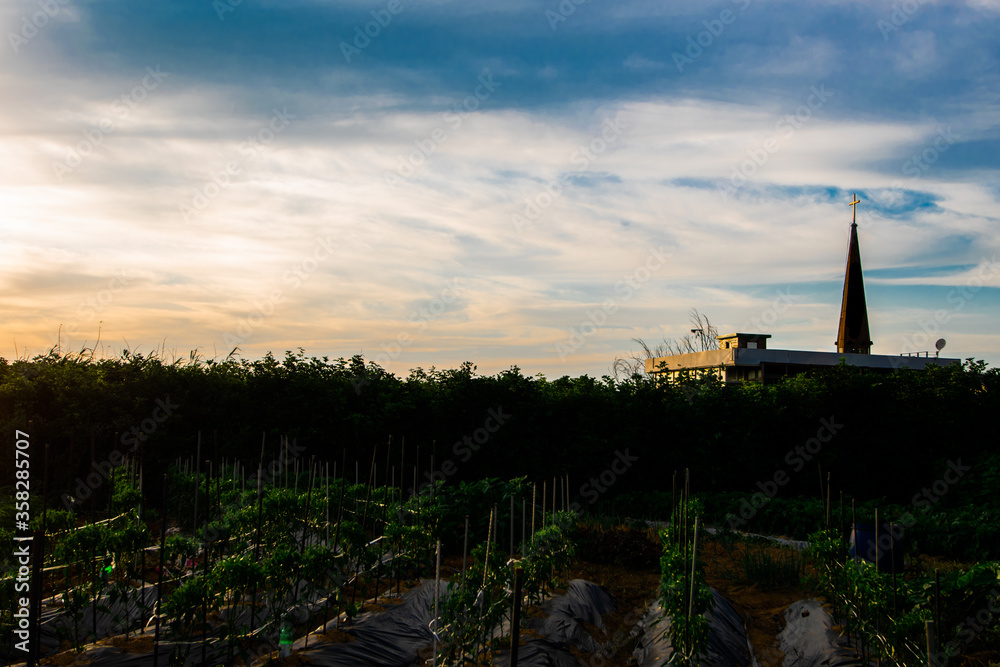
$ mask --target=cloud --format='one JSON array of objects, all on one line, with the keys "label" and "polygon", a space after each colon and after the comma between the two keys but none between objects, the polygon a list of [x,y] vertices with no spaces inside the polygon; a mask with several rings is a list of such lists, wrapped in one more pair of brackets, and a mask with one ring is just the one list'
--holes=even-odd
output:
[{"label": "cloud", "polygon": [[[602,374],[633,337],[682,334],[691,306],[737,328],[768,304],[775,288],[798,285],[803,298],[775,328],[789,344],[826,349],[837,316],[852,192],[862,195],[862,251],[881,326],[910,326],[885,293],[906,286],[917,309],[922,289],[950,287],[965,274],[939,268],[971,266],[997,251],[996,51],[985,48],[997,19],[970,7],[941,22],[942,8],[929,3],[887,42],[875,26],[890,5],[752,3],[682,76],[671,56],[733,1],[678,7],[648,2],[584,3],[553,32],[544,16],[557,2],[410,4],[349,64],[338,46],[381,7],[367,3],[298,2],[293,5],[246,0],[221,22],[210,6],[168,2],[145,8],[90,2],[40,32],[19,54],[6,53],[1,75],[0,203],[6,215],[0,236],[3,335],[37,352],[55,343],[60,325],[77,324],[74,343],[94,342],[99,325],[105,343],[207,350],[228,353],[235,338],[247,357],[304,346],[309,353],[343,356],[382,351],[405,332],[412,342],[388,361],[393,371],[472,360],[487,372],[518,364],[530,371]],[[554,347],[609,298],[620,306],[574,355],[562,360]],[[653,248],[670,248],[671,258],[625,300],[618,286],[637,271]],[[959,138],[915,176],[903,170],[948,126]],[[985,308],[969,310],[965,337],[998,324]],[[463,287],[432,320],[418,316],[458,279]],[[109,282],[121,271],[133,278],[108,298]],[[515,224],[531,204],[539,210],[528,226]],[[75,152],[81,160],[69,173],[56,172]],[[149,88],[149,67],[170,74]],[[984,26],[973,31],[961,23],[973,16]]]}]

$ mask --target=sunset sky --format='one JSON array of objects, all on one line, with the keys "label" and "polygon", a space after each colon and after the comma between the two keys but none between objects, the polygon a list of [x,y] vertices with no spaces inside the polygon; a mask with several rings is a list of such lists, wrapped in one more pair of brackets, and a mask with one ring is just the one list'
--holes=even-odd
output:
[{"label": "sunset sky", "polygon": [[927,350],[946,337],[945,356],[1000,361],[1000,0],[782,1],[732,0],[679,3],[645,0],[181,0],[175,1],[9,0],[0,4],[0,357],[42,354],[60,341],[67,352],[100,343],[108,356],[127,349],[222,358],[235,348],[246,359],[303,347],[307,356],[365,356],[404,378],[412,367],[453,367],[468,359],[489,374],[517,365],[528,375],[606,375],[616,355],[690,331],[688,312],[697,307],[720,330],[771,333],[770,347],[834,351],[854,191],[875,354]]}]

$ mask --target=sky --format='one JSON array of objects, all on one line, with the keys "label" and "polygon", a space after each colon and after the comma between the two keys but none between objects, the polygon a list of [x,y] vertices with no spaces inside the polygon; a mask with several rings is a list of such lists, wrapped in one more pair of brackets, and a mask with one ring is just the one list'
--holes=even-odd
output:
[{"label": "sky", "polygon": [[690,310],[704,313],[719,331],[770,333],[772,348],[834,351],[854,194],[874,354],[919,353],[945,337],[945,356],[1000,362],[1000,0],[787,1],[729,0],[682,3],[642,0],[155,0],[2,0],[0,15],[0,357],[29,358],[53,348],[111,356],[125,349],[177,358],[259,357],[302,348],[307,356],[364,356],[403,378],[416,367],[453,368],[469,360],[487,375],[518,366],[525,374],[604,376],[617,356],[691,331]]}]

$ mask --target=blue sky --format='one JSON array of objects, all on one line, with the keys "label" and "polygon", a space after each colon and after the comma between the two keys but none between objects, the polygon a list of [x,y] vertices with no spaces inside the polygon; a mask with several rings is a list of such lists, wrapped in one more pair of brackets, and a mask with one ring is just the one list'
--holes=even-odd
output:
[{"label": "blue sky", "polygon": [[0,6],[0,77],[3,163],[0,167],[0,356],[42,353],[60,341],[67,351],[100,344],[108,355],[124,348],[220,358],[236,347],[245,358],[302,347],[311,356],[364,354],[400,376],[417,366],[453,367],[468,359],[489,373],[517,365],[529,374],[602,376],[637,337],[652,343],[689,332],[688,311],[697,307],[723,332],[756,328],[771,335],[773,348],[834,350],[853,193],[859,196],[858,216],[875,354],[930,350],[938,337],[948,338],[946,355],[1000,362],[1000,240],[1000,0],[789,3],[759,0],[682,3],[589,0],[482,2],[421,1],[217,0],[136,3],[75,0],[17,0]]}]

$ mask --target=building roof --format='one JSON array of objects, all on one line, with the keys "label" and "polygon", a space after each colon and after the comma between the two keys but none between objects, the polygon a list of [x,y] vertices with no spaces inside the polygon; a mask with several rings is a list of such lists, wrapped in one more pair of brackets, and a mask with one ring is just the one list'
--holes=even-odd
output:
[{"label": "building roof", "polygon": [[830,367],[838,365],[842,359],[847,365],[866,368],[890,370],[900,368],[923,369],[930,365],[947,365],[953,363],[961,363],[960,359],[932,357],[902,356],[772,349],[729,348],[647,359],[645,365],[647,374],[668,371],[708,369],[735,366],[760,366],[764,364],[778,364],[807,367]]},{"label": "building roof", "polygon": [[855,195],[851,204],[855,212],[852,220],[837,342],[837,352],[829,352],[765,349],[769,334],[736,333],[719,336],[720,349],[674,355],[645,360],[646,373],[675,373],[686,370],[693,371],[724,369],[718,376],[726,382],[779,377],[817,368],[836,366],[843,361],[846,365],[881,371],[888,371],[900,368],[923,369],[929,366],[961,363],[960,359],[918,356],[872,355],[870,335],[856,219],[856,207],[860,202]]}]

